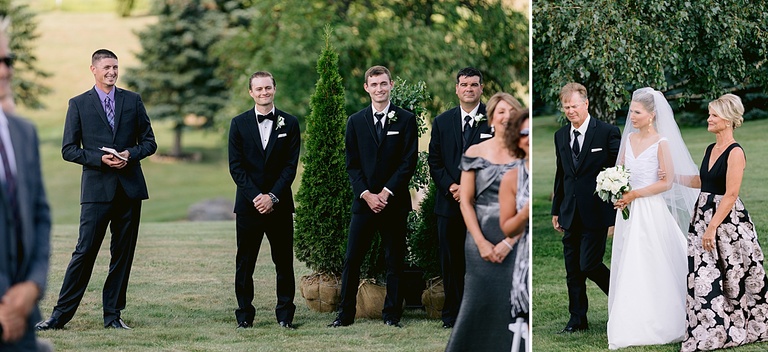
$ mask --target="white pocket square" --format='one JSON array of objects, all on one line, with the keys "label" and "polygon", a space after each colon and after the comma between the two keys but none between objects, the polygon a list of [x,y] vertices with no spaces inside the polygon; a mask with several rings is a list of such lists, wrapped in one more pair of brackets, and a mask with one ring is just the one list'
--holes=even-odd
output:
[{"label": "white pocket square", "polygon": [[287,133],[282,133],[278,135],[277,138],[282,138],[287,136]]},{"label": "white pocket square", "polygon": [[390,135],[398,135],[399,133],[399,131],[387,131],[387,135],[389,136]]},{"label": "white pocket square", "polygon": [[481,133],[480,136],[481,139],[485,139],[493,137],[492,136],[491,134]]},{"label": "white pocket square", "polygon": [[590,152],[598,152],[603,150],[603,148],[594,148],[590,150],[592,151]]}]

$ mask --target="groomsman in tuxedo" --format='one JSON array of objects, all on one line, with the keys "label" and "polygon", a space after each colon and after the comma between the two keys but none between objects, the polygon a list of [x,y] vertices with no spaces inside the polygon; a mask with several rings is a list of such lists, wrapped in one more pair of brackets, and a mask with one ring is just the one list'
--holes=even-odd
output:
[{"label": "groomsman in tuxedo", "polygon": [[597,174],[605,168],[614,166],[619,151],[621,135],[618,128],[590,116],[588,110],[589,104],[586,87],[577,83],[568,83],[561,89],[560,96],[563,112],[570,123],[557,131],[554,136],[557,165],[554,186],[554,193],[551,214],[554,229],[564,233],[562,240],[563,244],[569,300],[570,319],[561,333],[570,333],[588,329],[587,315],[588,301],[586,294],[586,278],[591,279],[608,295],[610,271],[603,263],[608,228],[614,224],[616,212],[612,204],[601,200],[595,193]]},{"label": "groomsman in tuxedo", "polygon": [[483,77],[480,71],[471,67],[460,69],[457,75],[456,91],[460,104],[436,117],[432,125],[428,162],[431,176],[437,187],[438,192],[434,211],[437,217],[439,248],[445,295],[445,301],[442,313],[443,328],[451,328],[455,324],[463,294],[465,266],[464,255],[464,244],[466,233],[466,226],[459,208],[460,180],[461,172],[459,165],[463,154],[469,146],[476,144],[492,136],[490,128],[487,123],[485,105],[480,101],[483,89]]},{"label": "groomsman in tuxedo", "polygon": [[[25,351],[40,350],[35,337],[34,323],[41,318],[37,303],[46,288],[49,260],[51,219],[42,178],[37,135],[35,128],[31,123],[13,114],[11,84],[14,58],[9,49],[8,40],[3,27],[0,32],[0,100],[4,103],[0,115],[0,351]],[[0,19],[3,26],[8,25],[4,19]]]},{"label": "groomsman in tuxedo", "polygon": [[[97,256],[108,226],[111,232],[109,273],[103,287],[103,322],[105,328],[130,329],[121,318],[121,311],[125,308],[127,288],[138,235],[142,199],[148,199],[148,192],[140,161],[156,152],[157,146],[148,115],[139,94],[115,86],[118,76],[118,58],[112,51],[100,49],[92,53],[92,62],[90,68],[95,80],[94,87],[80,95],[70,99],[65,121],[62,145],[62,153],[64,160],[82,165],[81,192],[81,207],[79,237],[65,274],[58,300],[49,319],[36,324],[38,330],[60,329],[72,319],[86,290]],[[103,147],[114,149],[114,154],[99,149]]]},{"label": "groomsman in tuxedo", "polygon": [[275,265],[277,286],[277,304],[275,310],[276,318],[280,327],[293,329],[295,285],[293,266],[293,220],[294,206],[291,187],[296,175],[300,148],[300,132],[297,118],[276,108],[273,103],[276,86],[273,76],[268,72],[253,73],[249,80],[249,93],[255,102],[255,106],[232,119],[229,135],[229,155],[230,173],[237,187],[235,206],[237,247],[235,281],[235,292],[238,304],[235,313],[239,329],[251,328],[255,316],[253,275],[258,253],[265,234],[270,244],[272,260]]},{"label": "groomsman in tuxedo", "polygon": [[356,310],[356,299],[361,265],[378,229],[385,252],[387,272],[386,277],[386,296],[382,313],[386,325],[400,327],[403,297],[398,284],[403,270],[406,245],[407,215],[412,208],[408,184],[415,171],[417,160],[417,123],[414,114],[390,103],[390,93],[394,83],[388,68],[381,66],[373,66],[366,71],[364,87],[371,97],[372,104],[349,117],[346,129],[346,165],[353,191],[352,216],[342,277],[341,299],[337,317],[329,326],[334,327],[351,325],[354,321]]}]

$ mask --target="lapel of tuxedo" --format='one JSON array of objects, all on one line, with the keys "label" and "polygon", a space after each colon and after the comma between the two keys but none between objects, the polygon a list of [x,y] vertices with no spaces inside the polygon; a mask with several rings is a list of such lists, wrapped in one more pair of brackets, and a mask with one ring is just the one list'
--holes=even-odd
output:
[{"label": "lapel of tuxedo", "polygon": [[267,159],[268,160],[276,142],[279,132],[283,129],[277,129],[278,120],[280,115],[281,115],[281,111],[275,108],[274,117],[275,115],[275,120],[273,121],[272,128],[265,152],[265,163]]},{"label": "lapel of tuxedo", "polygon": [[[487,117],[483,122],[475,124],[473,123],[472,129],[468,145],[475,144],[479,142],[479,134],[482,126],[487,126]],[[486,115],[485,109],[485,105],[481,103],[476,114],[481,114]],[[474,115],[473,118],[474,121]]]},{"label": "lapel of tuxedo", "polygon": [[463,145],[462,126],[464,122],[461,117],[462,116],[461,111],[461,106],[456,107],[454,112],[450,119],[449,123],[450,123],[453,131],[455,142],[458,148],[457,149],[463,152]]},{"label": "lapel of tuxedo", "polygon": [[123,90],[115,87],[115,98],[114,115],[115,113],[114,120],[114,125],[115,127],[113,133],[113,139],[116,134],[116,130],[118,129],[120,119],[121,119],[123,107],[125,96]]},{"label": "lapel of tuxedo", "polygon": [[249,134],[253,139],[253,143],[255,143],[258,148],[254,148],[258,150],[263,157],[264,155],[264,149],[262,146],[261,140],[260,129],[257,120],[256,115],[253,109],[250,109],[245,118],[245,124],[247,127]]},{"label": "lapel of tuxedo", "polygon": [[577,168],[573,161],[571,148],[570,147],[570,124],[568,124],[561,132],[558,137],[560,146],[562,146],[560,152],[561,161],[565,164],[564,169],[568,169],[575,173]]},{"label": "lapel of tuxedo", "polygon": [[[377,148],[381,145],[381,141],[379,139],[376,133],[374,124],[373,119],[373,115],[372,108],[369,106],[365,111],[364,116],[365,124],[368,128],[371,138],[374,142]],[[386,123],[385,126],[386,129]]]},{"label": "lapel of tuxedo", "polygon": [[[113,142],[115,136],[114,132],[110,126],[102,103],[97,92],[96,91],[97,87],[93,87],[90,94],[91,96],[91,100],[93,107],[101,119],[104,124],[106,129],[111,132],[113,137]],[[115,127],[117,124],[115,121]],[[117,91],[115,95],[117,96]],[[117,110],[117,104],[116,107]],[[117,111],[116,114],[117,116]]]},{"label": "lapel of tuxedo", "polygon": [[32,151],[26,148],[27,141],[31,140],[32,135],[25,135],[20,127],[15,120],[8,118],[9,130],[11,137],[11,141],[16,162],[16,206],[19,207],[19,213],[21,224],[16,225],[22,227],[22,246],[24,250],[24,258],[29,258],[32,249],[28,244],[31,240],[26,238],[31,231],[24,231],[24,224],[29,223],[25,220],[34,215],[27,212],[27,208],[29,196],[28,192],[30,191],[27,186],[28,177],[26,174],[27,169],[23,162],[25,160],[29,160]]},{"label": "lapel of tuxedo", "polygon": [[589,150],[591,150],[591,145],[595,135],[597,122],[594,117],[590,117],[590,122],[584,136],[584,140],[581,148],[577,164],[575,166],[577,170],[586,160],[589,155]]}]

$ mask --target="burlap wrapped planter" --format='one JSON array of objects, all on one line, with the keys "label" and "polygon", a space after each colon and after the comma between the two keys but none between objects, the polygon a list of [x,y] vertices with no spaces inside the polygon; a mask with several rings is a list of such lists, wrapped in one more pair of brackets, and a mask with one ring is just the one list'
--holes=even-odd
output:
[{"label": "burlap wrapped planter", "polygon": [[306,301],[309,308],[314,311],[321,312],[335,312],[340,301],[341,291],[341,282],[340,277],[332,274],[324,273],[313,273],[313,274],[302,277],[300,283],[300,291],[302,296]]},{"label": "burlap wrapped planter", "polygon": [[427,288],[423,291],[422,298],[422,302],[428,317],[431,318],[437,319],[441,318],[443,306],[444,306],[445,298],[443,283],[442,278],[437,277],[427,281]]},{"label": "burlap wrapped planter", "polygon": [[382,319],[382,311],[386,295],[386,286],[367,280],[362,280],[359,285],[357,294],[356,313],[355,318],[361,318]]}]

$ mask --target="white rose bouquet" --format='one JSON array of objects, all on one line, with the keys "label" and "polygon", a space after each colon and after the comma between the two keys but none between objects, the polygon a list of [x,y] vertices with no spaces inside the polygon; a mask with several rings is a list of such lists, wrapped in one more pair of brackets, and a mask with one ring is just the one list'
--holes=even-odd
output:
[{"label": "white rose bouquet", "polygon": [[[613,203],[622,198],[623,193],[630,191],[631,187],[629,183],[630,173],[623,165],[618,165],[618,166],[607,168],[600,172],[596,179],[596,188],[595,193],[604,201],[611,203]],[[625,220],[629,218],[629,208],[628,206],[622,209],[622,215]]]}]

